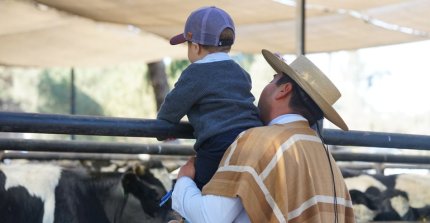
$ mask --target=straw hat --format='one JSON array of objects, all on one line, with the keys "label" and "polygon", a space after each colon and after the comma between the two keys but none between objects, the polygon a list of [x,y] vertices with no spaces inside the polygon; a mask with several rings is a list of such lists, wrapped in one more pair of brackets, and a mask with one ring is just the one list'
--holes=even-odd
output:
[{"label": "straw hat", "polygon": [[348,127],[340,116],[332,106],[340,98],[341,94],[336,87],[321,70],[317,67],[308,59],[304,56],[300,56],[289,65],[288,65],[280,58],[264,48],[262,51],[263,56],[276,72],[285,74],[292,78],[314,101],[324,113],[324,116],[334,124],[343,130],[347,131]]}]

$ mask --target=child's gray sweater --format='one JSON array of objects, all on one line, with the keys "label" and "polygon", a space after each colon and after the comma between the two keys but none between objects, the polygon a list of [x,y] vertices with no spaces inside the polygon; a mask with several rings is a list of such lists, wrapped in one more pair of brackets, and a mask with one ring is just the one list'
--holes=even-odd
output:
[{"label": "child's gray sweater", "polygon": [[221,61],[201,64],[195,63],[188,66],[182,73],[174,88],[166,97],[158,113],[157,119],[165,120],[170,122],[177,123],[186,115],[194,129],[194,135],[197,140],[194,147],[197,151],[199,146],[208,138],[232,129],[241,128],[249,128],[263,125],[258,115],[258,110],[253,103],[255,99],[251,92],[252,85],[250,75],[232,60]]}]

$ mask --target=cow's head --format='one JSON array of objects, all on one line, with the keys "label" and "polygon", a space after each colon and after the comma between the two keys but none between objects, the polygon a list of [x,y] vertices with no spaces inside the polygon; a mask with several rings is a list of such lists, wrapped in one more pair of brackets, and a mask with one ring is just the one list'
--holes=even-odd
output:
[{"label": "cow's head", "polygon": [[177,218],[171,208],[171,202],[170,200],[161,207],[159,205],[161,199],[166,193],[171,188],[165,188],[161,180],[154,176],[151,169],[164,168],[160,162],[150,162],[144,166],[140,165],[134,167],[124,173],[122,180],[122,184],[125,194],[131,194],[140,201],[141,206],[145,213],[152,217],[157,218],[161,218],[164,220],[168,220]]}]

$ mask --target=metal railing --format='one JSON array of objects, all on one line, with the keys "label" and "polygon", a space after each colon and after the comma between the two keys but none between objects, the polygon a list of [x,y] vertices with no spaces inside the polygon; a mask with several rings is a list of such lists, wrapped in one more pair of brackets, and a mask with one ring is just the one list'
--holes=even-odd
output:
[{"label": "metal railing", "polygon": [[[35,133],[113,136],[169,138],[193,138],[193,128],[187,123],[173,124],[159,120],[122,118],[93,116],[68,115],[29,113],[0,112],[0,132]],[[146,144],[99,142],[91,142],[55,140],[31,140],[7,138],[8,139],[0,139],[0,150],[46,151],[57,152],[102,153],[148,154],[169,155],[190,155],[195,154],[191,146],[187,146],[172,144]],[[332,129],[323,129],[322,134],[323,141],[328,145],[377,147],[424,150],[430,150],[430,136],[422,135],[377,132],[357,131],[344,131]],[[430,158],[419,156],[410,157],[378,154],[338,153],[334,152],[333,156],[339,160],[347,160],[377,162],[430,163]]]},{"label": "metal railing", "polygon": [[166,143],[152,144],[125,143],[109,142],[80,141],[64,140],[46,140],[26,139],[4,138],[0,138],[0,150],[23,151],[65,152],[84,153],[112,153],[135,154],[167,155],[191,155],[195,154],[192,146]]}]

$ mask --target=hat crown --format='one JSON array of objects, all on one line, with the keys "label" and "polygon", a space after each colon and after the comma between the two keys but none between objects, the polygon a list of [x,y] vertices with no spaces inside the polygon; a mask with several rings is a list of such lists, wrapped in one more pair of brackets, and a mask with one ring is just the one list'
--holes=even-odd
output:
[{"label": "hat crown", "polygon": [[314,92],[319,94],[326,102],[332,105],[341,97],[341,94],[334,84],[328,79],[326,75],[308,59],[304,56],[300,56],[290,64],[290,65],[305,82],[303,82],[311,86],[309,89],[313,89]]},{"label": "hat crown", "polygon": [[185,39],[190,41],[204,45],[219,46],[219,38],[222,32],[225,28],[229,28],[235,31],[233,20],[231,18],[228,13],[221,9],[213,6],[209,7],[205,7],[198,9],[191,13],[186,22],[184,30]]}]

